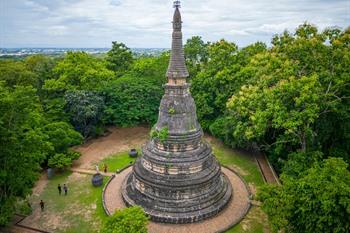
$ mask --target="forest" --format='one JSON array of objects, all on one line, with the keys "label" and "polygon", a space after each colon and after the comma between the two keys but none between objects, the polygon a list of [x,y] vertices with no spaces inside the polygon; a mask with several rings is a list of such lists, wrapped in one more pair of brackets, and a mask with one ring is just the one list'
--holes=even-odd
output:
[{"label": "forest", "polygon": [[[184,47],[187,66],[190,73],[191,93],[196,102],[198,118],[204,131],[211,134],[233,148],[243,148],[249,150],[258,150],[266,154],[279,175],[282,185],[267,185],[258,192],[258,198],[262,203],[263,210],[267,213],[271,227],[276,232],[283,229],[287,232],[350,232],[350,29],[329,28],[322,31],[310,24],[305,23],[292,32],[284,32],[273,37],[269,46],[260,41],[240,49],[235,43],[223,39],[215,42],[205,42],[199,35],[188,39]],[[104,56],[98,57],[82,52],[69,52],[61,57],[38,55],[29,56],[22,59],[0,59],[0,225],[6,225],[16,210],[15,202],[29,194],[42,169],[50,167],[59,169],[70,166],[80,155],[69,148],[104,134],[108,126],[124,127],[145,124],[151,127],[157,121],[159,104],[163,94],[163,85],[166,81],[165,75],[169,60],[169,51],[157,56],[135,56],[127,46],[119,42],[113,42],[111,50]]]}]

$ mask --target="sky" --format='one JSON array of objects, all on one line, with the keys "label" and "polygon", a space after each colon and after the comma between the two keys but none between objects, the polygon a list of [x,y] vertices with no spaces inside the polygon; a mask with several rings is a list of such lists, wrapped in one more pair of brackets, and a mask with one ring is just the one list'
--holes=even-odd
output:
[{"label": "sky", "polygon": [[[172,0],[0,0],[0,48],[29,47],[102,48],[110,48],[112,41],[124,42],[130,48],[170,48],[172,28],[171,24],[173,12]],[[336,26],[343,29],[350,26],[350,0],[196,0],[183,0],[181,9],[182,15],[184,40],[196,35],[201,36],[204,41],[216,41],[223,38],[234,42],[241,47],[259,41],[269,44],[273,35],[281,33],[285,30],[294,31],[296,27],[306,21],[315,25],[321,30],[327,27]]]}]

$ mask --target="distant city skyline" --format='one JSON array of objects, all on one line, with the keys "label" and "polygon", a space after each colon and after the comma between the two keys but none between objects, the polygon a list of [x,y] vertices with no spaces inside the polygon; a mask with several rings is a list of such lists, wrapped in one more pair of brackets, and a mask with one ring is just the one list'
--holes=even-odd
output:
[{"label": "distant city skyline", "polygon": [[[0,0],[0,48],[36,47],[55,48],[110,48],[112,41],[124,42],[130,48],[169,48],[172,28],[170,20],[173,12],[171,0],[34,0]],[[268,1],[258,0],[245,1],[241,0],[182,0],[182,8],[184,40],[196,35],[201,36],[204,41],[216,41],[223,38],[236,43],[240,47],[259,41],[269,44],[273,35],[282,33],[286,29],[293,32],[297,26],[306,21],[317,26],[321,31],[327,27],[336,26],[343,29],[350,26],[350,0],[272,0]]]}]

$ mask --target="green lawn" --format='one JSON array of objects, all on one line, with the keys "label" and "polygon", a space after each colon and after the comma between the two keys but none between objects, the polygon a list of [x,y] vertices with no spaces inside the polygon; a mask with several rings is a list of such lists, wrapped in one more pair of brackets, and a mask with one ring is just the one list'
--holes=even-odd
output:
[{"label": "green lawn", "polygon": [[[107,218],[102,207],[102,198],[101,198],[103,186],[97,188],[92,186],[91,181],[92,176],[89,175],[67,172],[60,174],[56,174],[48,183],[39,197],[33,195],[31,202],[34,203],[39,203],[41,199],[45,202],[45,210],[41,212],[38,204],[34,204],[34,210],[33,214],[38,218],[37,223],[39,228],[57,232],[97,232],[101,225],[103,220]],[[68,196],[58,194],[57,185],[60,184],[67,184],[68,188]],[[104,183],[108,180],[105,177]]]},{"label": "green lawn", "polygon": [[[104,159],[97,164],[102,172],[104,164],[106,164],[109,172],[115,172],[118,170],[120,170],[133,163],[134,163],[135,159],[136,158],[130,158],[127,151],[119,153],[110,156]],[[138,153],[140,156],[140,151],[138,148]]]},{"label": "green lawn", "polygon": [[226,146],[219,141],[215,139],[210,142],[212,146],[213,152],[215,156],[219,161],[223,165],[225,165],[234,169],[242,176],[247,183],[252,183],[255,187],[259,187],[265,183],[262,177],[258,167],[254,159],[250,156],[237,151],[235,151]]},{"label": "green lawn", "polygon": [[260,207],[254,206],[253,206],[245,217],[239,224],[227,231],[225,232],[228,233],[261,233],[270,232],[269,229],[266,216],[263,212]]}]

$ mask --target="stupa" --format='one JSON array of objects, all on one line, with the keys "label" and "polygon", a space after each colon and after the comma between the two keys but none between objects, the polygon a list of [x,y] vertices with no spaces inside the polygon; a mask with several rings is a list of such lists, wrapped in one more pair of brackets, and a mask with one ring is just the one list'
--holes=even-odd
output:
[{"label": "stupa", "polygon": [[220,212],[230,200],[232,193],[232,187],[226,176],[222,173],[220,165],[212,153],[211,146],[202,139],[203,132],[197,119],[195,103],[190,93],[187,81],[189,74],[185,64],[184,52],[182,42],[182,25],[179,0],[174,2],[175,12],[173,18],[173,28],[171,57],[167,73],[168,81],[164,86],[165,92],[160,104],[158,120],[151,134],[151,139],[142,147],[142,156],[134,163],[132,172],[124,179],[122,190],[122,198],[128,206],[140,205],[153,221],[167,223],[190,223],[203,220],[213,216]]}]

